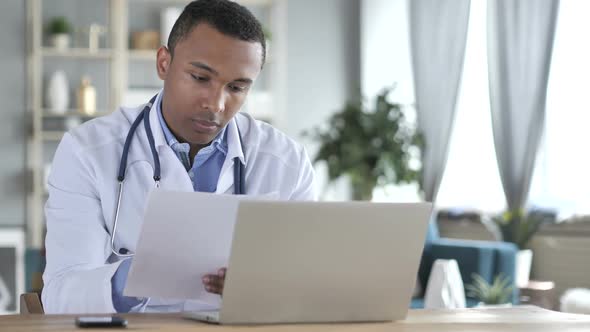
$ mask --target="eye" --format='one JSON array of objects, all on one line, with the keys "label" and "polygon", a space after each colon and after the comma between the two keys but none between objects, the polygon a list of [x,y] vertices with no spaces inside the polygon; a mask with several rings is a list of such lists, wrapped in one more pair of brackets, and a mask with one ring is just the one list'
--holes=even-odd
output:
[{"label": "eye", "polygon": [[209,78],[204,76],[194,75],[196,74],[190,74],[192,78],[196,81],[201,82],[205,82],[209,81]]},{"label": "eye", "polygon": [[233,84],[228,85],[228,87],[230,90],[230,91],[238,93],[243,92],[246,90],[246,87]]}]

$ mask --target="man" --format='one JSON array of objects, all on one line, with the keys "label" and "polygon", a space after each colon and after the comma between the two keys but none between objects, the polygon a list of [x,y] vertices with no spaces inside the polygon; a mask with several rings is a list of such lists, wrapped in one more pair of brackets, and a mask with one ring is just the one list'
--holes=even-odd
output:
[{"label": "man", "polygon": [[[234,193],[238,179],[233,175],[236,167],[243,163],[245,188],[248,195],[276,194],[283,200],[315,200],[314,175],[309,158],[302,147],[270,126],[238,112],[264,64],[266,49],[265,40],[260,24],[246,8],[227,0],[199,0],[188,4],[171,31],[167,47],[162,46],[157,53],[157,71],[165,86],[148,107],[145,119],[138,118],[145,106],[135,109],[120,109],[105,117],[90,121],[66,134],[57,148],[49,181],[49,197],[46,207],[47,229],[47,265],[44,275],[43,304],[47,313],[68,313],[150,311],[175,311],[210,308],[195,301],[131,298],[122,295],[132,257],[122,257],[127,252],[133,253],[139,236],[147,196],[157,183],[161,189],[226,193]],[[209,293],[222,294],[225,267],[194,282],[203,282]],[[124,171],[120,209],[118,203],[120,161]],[[131,137],[128,150],[124,149],[128,134],[137,118],[139,123]],[[118,221],[115,237],[113,233],[115,215]],[[157,158],[160,164],[161,175],[157,176]],[[186,217],[198,222],[199,215]],[[153,151],[148,135],[153,135]]]}]

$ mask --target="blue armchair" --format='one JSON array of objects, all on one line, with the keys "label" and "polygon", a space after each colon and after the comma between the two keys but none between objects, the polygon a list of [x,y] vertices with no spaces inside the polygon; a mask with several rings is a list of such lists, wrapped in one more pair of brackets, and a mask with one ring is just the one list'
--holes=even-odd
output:
[{"label": "blue armchair", "polygon": [[[472,284],[472,274],[477,273],[490,283],[495,277],[501,273],[512,280],[513,288],[512,304],[518,304],[518,289],[514,283],[516,270],[515,269],[516,254],[518,250],[515,244],[502,242],[462,240],[440,238],[436,221],[430,222],[423,253],[419,269],[418,279],[425,290],[433,263],[438,259],[454,259],[457,261],[464,285]],[[424,308],[424,297],[412,299],[411,308]],[[472,307],[479,302],[475,299],[467,297],[466,300],[467,307]]]}]

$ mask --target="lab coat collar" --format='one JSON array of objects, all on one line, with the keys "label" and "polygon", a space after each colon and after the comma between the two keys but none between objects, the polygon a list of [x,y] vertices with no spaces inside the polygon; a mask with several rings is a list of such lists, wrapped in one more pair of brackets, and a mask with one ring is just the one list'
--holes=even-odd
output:
[{"label": "lab coat collar", "polygon": [[243,139],[239,134],[236,116],[227,124],[227,138],[228,150],[227,154],[226,159],[230,159],[232,160],[237,157],[238,157],[242,164],[246,165],[245,155],[243,149]]},{"label": "lab coat collar", "polygon": [[154,141],[155,145],[158,149],[164,145],[168,145],[166,140],[164,134],[163,130],[160,124],[157,112],[157,104],[161,103],[161,99],[163,94],[163,88],[158,94],[156,99],[150,110],[149,116],[150,126],[154,137]]},{"label": "lab coat collar", "polygon": [[234,181],[234,158],[238,157],[240,161],[246,166],[244,153],[238,132],[237,121],[236,116],[228,123],[227,130],[228,152],[224,163],[221,170],[217,186],[216,193],[221,194],[230,194],[235,184]]},{"label": "lab coat collar", "polygon": [[[162,179],[161,188],[169,190],[191,191],[193,190],[192,183],[184,167],[168,144],[159,120],[157,110],[157,106],[161,101],[163,90],[160,90],[156,99],[150,110],[149,117],[150,125],[154,139],[154,143],[157,150],[161,165]],[[143,128],[143,124],[139,127]],[[143,134],[145,136],[145,130]]]}]

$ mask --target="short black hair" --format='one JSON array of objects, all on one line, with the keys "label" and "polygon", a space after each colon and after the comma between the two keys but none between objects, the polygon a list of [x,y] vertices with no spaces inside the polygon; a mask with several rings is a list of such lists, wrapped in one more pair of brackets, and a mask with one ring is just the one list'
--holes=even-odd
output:
[{"label": "short black hair", "polygon": [[183,39],[200,23],[206,23],[225,35],[249,42],[257,42],[261,44],[262,48],[262,67],[266,59],[266,44],[265,37],[261,23],[256,18],[247,8],[235,2],[228,0],[197,0],[191,2],[186,6],[174,25],[169,36],[167,47],[173,58],[174,50],[177,43]]}]

